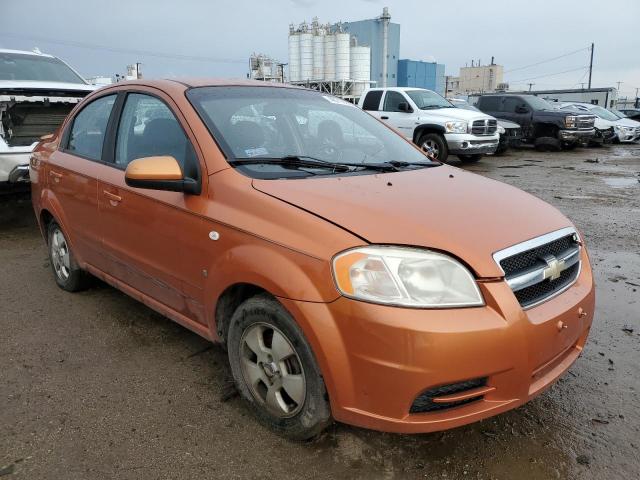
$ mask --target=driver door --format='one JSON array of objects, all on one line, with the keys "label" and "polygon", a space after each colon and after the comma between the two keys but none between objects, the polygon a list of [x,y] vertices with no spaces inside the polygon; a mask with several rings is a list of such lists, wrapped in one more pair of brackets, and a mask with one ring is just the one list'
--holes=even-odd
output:
[{"label": "driver door", "polygon": [[391,90],[387,90],[384,97],[382,110],[380,118],[408,139],[412,141],[415,124],[414,115],[413,111],[406,112],[400,108],[401,104],[406,104],[411,109],[409,100],[403,93]]}]

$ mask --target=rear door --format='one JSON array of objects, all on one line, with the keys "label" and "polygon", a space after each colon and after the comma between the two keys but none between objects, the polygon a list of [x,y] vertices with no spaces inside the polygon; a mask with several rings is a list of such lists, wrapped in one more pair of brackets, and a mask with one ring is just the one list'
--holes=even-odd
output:
[{"label": "rear door", "polygon": [[403,135],[411,140],[413,139],[413,133],[415,126],[413,112],[407,112],[400,109],[400,105],[404,103],[408,106],[411,104],[403,93],[391,90],[387,90],[384,96],[382,110],[380,118]]},{"label": "rear door", "polygon": [[60,149],[50,155],[47,168],[48,186],[53,195],[54,205],[59,211],[54,212],[66,233],[77,257],[81,263],[85,262],[101,268],[105,266],[104,257],[101,253],[97,198],[97,171],[104,160],[105,137],[117,98],[117,94],[108,94],[91,101],[77,112],[65,130],[61,143]]},{"label": "rear door", "polygon": [[383,90],[369,90],[365,95],[364,99],[362,103],[362,109],[379,119],[383,115],[380,111],[381,102],[383,94]]},{"label": "rear door", "polygon": [[514,97],[509,96],[504,98],[502,105],[502,117],[521,125],[523,135],[526,137],[531,137],[532,133],[532,120],[533,110],[531,106],[527,104],[525,100],[521,97],[513,96]]},{"label": "rear door", "polygon": [[203,221],[199,215],[203,208],[205,193],[197,195],[129,187],[125,182],[125,168],[134,159],[153,156],[172,156],[177,160],[185,174],[202,182],[206,180],[193,137],[184,119],[169,97],[156,90],[129,91],[124,102],[117,127],[113,134],[111,164],[100,173],[98,185],[98,199],[101,233],[104,249],[109,258],[109,273],[129,286],[192,320],[204,323],[203,287],[206,273],[192,253],[200,248]]}]

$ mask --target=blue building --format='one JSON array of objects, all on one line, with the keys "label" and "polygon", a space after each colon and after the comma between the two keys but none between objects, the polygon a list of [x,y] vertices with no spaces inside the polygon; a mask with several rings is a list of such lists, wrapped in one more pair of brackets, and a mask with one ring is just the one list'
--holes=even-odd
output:
[{"label": "blue building", "polygon": [[[380,18],[342,23],[343,29],[357,39],[358,45],[366,45],[371,47],[371,80],[376,82],[375,86],[379,87],[383,86],[383,49],[384,27],[384,20]],[[387,61],[387,86],[397,86],[397,78],[400,43],[400,24],[388,22]]]},{"label": "blue building", "polygon": [[432,62],[417,61],[408,59],[403,59],[398,61],[397,80],[397,86],[402,87],[414,87],[432,90],[444,96],[445,92],[445,65]]}]

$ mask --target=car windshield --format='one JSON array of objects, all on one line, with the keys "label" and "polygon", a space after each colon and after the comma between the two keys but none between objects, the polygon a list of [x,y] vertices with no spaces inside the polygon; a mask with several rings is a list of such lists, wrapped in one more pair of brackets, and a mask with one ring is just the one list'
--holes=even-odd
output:
[{"label": "car windshield", "polygon": [[44,81],[51,82],[62,82],[69,83],[86,84],[86,82],[69,67],[63,62],[56,58],[38,55],[7,53],[0,52],[0,80]]},{"label": "car windshield", "polygon": [[627,118],[627,115],[616,109],[611,108],[611,109],[608,110],[613,113],[613,114],[617,116],[617,119]]},{"label": "car windshield", "polygon": [[589,113],[591,113],[603,119],[611,121],[615,121],[619,119],[620,118],[613,113],[600,106],[597,106],[590,109],[589,108]]},{"label": "car windshield", "polygon": [[408,90],[406,92],[419,109],[426,110],[426,109],[445,108],[454,108],[454,105],[440,95],[432,91],[426,90]]},{"label": "car windshield", "polygon": [[[368,164],[372,167],[389,163],[416,163],[427,166],[437,165],[424,154],[369,114],[350,103],[329,95],[303,89],[261,86],[214,86],[189,89],[187,95],[232,165],[247,175],[262,178],[302,177],[316,175],[353,173],[351,168],[327,168],[333,165],[363,166],[358,173],[375,171],[365,169]],[[299,160],[295,169],[291,163],[291,158]],[[287,161],[279,165],[278,160]],[[301,167],[300,160],[306,162]]]},{"label": "car windshield", "polygon": [[527,103],[535,110],[552,110],[555,108],[546,100],[532,95],[526,97]]},{"label": "car windshield", "polygon": [[456,106],[458,108],[482,113],[484,113],[476,107],[467,103],[459,103],[457,102],[453,105]]}]

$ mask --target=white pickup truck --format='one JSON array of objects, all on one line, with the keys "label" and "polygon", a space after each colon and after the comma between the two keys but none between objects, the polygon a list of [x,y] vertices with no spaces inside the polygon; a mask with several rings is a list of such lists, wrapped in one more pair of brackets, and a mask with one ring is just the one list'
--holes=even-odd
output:
[{"label": "white pickup truck", "polygon": [[482,113],[457,108],[440,95],[430,90],[405,87],[368,89],[359,100],[358,106],[383,121],[422,148],[430,151],[435,158],[442,162],[446,162],[449,155],[457,155],[462,162],[476,162],[484,154],[496,152],[499,142],[498,126],[495,118]]},{"label": "white pickup truck", "polygon": [[59,59],[50,55],[34,52],[0,49],[0,193],[29,186],[29,159],[32,151],[39,141],[41,136],[55,132],[72,108],[88,94],[99,87],[88,84],[76,71]]}]

